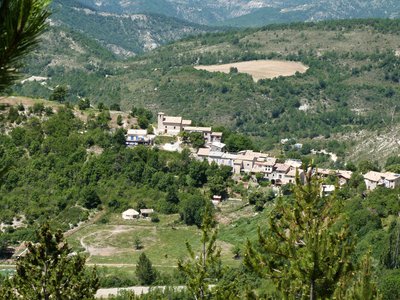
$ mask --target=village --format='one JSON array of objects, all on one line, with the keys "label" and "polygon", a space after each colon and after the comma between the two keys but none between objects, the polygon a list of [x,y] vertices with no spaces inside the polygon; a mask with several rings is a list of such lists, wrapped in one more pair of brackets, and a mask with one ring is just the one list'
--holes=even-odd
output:
[{"label": "village", "polygon": [[[274,186],[281,186],[294,183],[298,174],[300,181],[304,183],[305,177],[304,170],[301,169],[302,161],[295,159],[287,159],[282,162],[266,153],[256,152],[252,150],[245,150],[234,153],[225,152],[225,145],[222,141],[222,132],[213,132],[211,127],[200,127],[192,126],[192,121],[184,119],[180,116],[167,116],[163,113],[159,112],[157,118],[157,126],[154,131],[154,134],[148,134],[147,130],[139,129],[129,129],[126,138],[126,146],[147,145],[152,145],[156,136],[177,136],[183,132],[190,133],[202,133],[205,142],[203,146],[193,153],[193,157],[198,160],[232,167],[233,174],[262,174],[264,179],[268,181]],[[400,185],[400,175],[392,172],[383,172],[369,171],[363,175],[366,187],[370,191],[380,186],[393,189]],[[340,170],[316,168],[312,170],[313,175],[317,175],[324,179],[330,176],[336,177],[339,187],[345,185],[350,179],[353,172],[348,170]],[[323,185],[325,193],[333,192],[337,188],[333,185]]]}]

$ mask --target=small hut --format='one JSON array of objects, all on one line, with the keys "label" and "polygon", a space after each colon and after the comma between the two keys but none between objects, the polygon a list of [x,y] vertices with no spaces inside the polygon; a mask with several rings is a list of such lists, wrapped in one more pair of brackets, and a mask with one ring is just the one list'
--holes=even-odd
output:
[{"label": "small hut", "polygon": [[122,218],[126,220],[130,220],[139,218],[140,213],[133,209],[129,209],[125,211],[122,214]]},{"label": "small hut", "polygon": [[152,213],[153,215],[154,211],[153,209],[140,209],[140,213],[143,218],[148,218]]}]

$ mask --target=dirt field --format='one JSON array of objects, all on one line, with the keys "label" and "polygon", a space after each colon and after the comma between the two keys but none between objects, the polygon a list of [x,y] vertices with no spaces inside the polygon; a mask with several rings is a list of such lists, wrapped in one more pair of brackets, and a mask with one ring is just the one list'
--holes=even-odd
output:
[{"label": "dirt field", "polygon": [[292,76],[297,72],[301,73],[305,73],[307,71],[308,67],[303,64],[299,62],[288,61],[270,60],[256,60],[254,61],[250,61],[219,65],[213,65],[205,66],[203,65],[195,66],[195,69],[201,70],[205,70],[211,72],[220,72],[229,73],[231,67],[237,68],[240,73],[246,73],[252,76],[255,82],[261,79],[270,79],[281,76]]}]

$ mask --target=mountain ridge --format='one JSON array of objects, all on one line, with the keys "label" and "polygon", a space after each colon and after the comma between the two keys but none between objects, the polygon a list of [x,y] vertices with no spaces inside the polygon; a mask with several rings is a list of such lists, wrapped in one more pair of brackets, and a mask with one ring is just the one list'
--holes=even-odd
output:
[{"label": "mountain ridge", "polygon": [[[393,0],[370,0],[366,1],[356,0],[347,1],[341,0],[287,0],[283,1],[267,0],[253,0],[249,1],[243,0],[221,0],[215,1],[207,0],[199,1],[193,0],[189,1],[169,0],[140,1],[118,0],[104,1],[104,0],[75,0],[78,2],[97,10],[121,13],[131,12],[140,13],[147,12],[158,13],[179,18],[196,23],[209,25],[256,26],[261,26],[273,23],[284,23],[292,21],[315,21],[331,19],[362,18],[380,17],[381,18],[396,18],[400,16],[400,2]],[[266,19],[270,15],[272,16],[271,20]],[[246,22],[242,22],[243,18]]]}]

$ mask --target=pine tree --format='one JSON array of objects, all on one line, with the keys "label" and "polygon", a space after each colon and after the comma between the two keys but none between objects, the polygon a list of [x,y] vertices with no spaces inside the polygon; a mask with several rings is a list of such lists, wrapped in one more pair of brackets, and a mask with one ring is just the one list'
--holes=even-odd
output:
[{"label": "pine tree", "polygon": [[388,243],[386,248],[383,254],[381,259],[382,263],[386,268],[391,269],[400,269],[400,217],[396,217],[398,218],[392,222],[389,230]]},{"label": "pine tree", "polygon": [[186,286],[193,296],[194,299],[211,299],[213,291],[209,289],[210,284],[215,284],[222,275],[221,250],[216,246],[217,229],[214,229],[215,222],[213,218],[210,205],[207,205],[203,216],[203,220],[201,226],[202,235],[201,240],[201,252],[197,256],[191,246],[187,241],[186,245],[189,256],[189,259],[185,261],[181,260],[178,263],[178,268],[187,278]]},{"label": "pine tree", "polygon": [[156,272],[153,267],[151,262],[145,254],[143,251],[139,257],[139,259],[136,266],[136,274],[141,284],[149,285],[155,282],[157,276]]},{"label": "pine tree", "polygon": [[[294,203],[290,204],[282,198],[277,199],[276,206],[269,218],[269,227],[266,233],[259,229],[259,237],[257,247],[248,241],[245,256],[245,265],[262,276],[271,280],[284,299],[324,299],[332,297],[336,289],[351,281],[354,268],[350,257],[354,249],[354,240],[350,234],[346,223],[340,217],[341,202],[334,196],[322,196],[320,180],[314,177],[309,171],[307,175],[306,185],[301,185],[298,178],[294,191]],[[340,220],[342,225],[338,226]]]},{"label": "pine tree", "polygon": [[369,300],[382,299],[377,289],[376,283],[374,282],[373,273],[371,262],[371,252],[369,252],[362,258],[359,270],[349,288],[348,286],[349,284],[337,289],[335,295],[338,300],[342,299]]},{"label": "pine tree", "polygon": [[19,260],[17,263],[15,276],[6,283],[1,295],[0,299],[4,300],[15,299],[34,300],[41,299],[45,300],[54,299],[60,300],[93,299],[98,287],[98,277],[95,269],[89,271],[85,269],[85,258],[78,254],[74,254],[68,244],[64,241],[62,232],[60,231],[53,235],[48,224],[44,224],[37,233],[37,244],[28,243],[28,248],[27,255]]},{"label": "pine tree", "polygon": [[38,37],[44,31],[47,26],[46,21],[50,14],[49,8],[50,0],[1,0],[0,3],[0,93],[18,78],[18,69],[21,65],[22,60],[38,43]]}]

